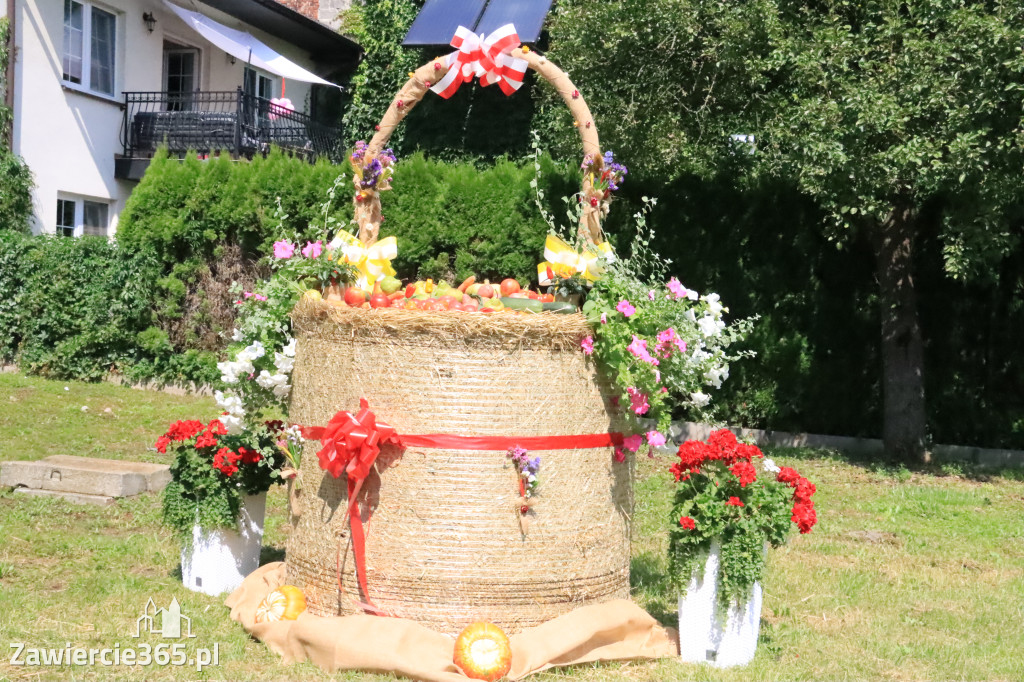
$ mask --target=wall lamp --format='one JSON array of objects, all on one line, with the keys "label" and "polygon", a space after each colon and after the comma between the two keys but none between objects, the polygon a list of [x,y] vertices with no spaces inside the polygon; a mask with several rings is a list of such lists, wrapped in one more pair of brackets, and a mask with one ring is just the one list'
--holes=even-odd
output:
[{"label": "wall lamp", "polygon": [[147,29],[150,34],[154,31],[155,25],[157,20],[156,19],[152,12],[145,12],[142,17]]}]

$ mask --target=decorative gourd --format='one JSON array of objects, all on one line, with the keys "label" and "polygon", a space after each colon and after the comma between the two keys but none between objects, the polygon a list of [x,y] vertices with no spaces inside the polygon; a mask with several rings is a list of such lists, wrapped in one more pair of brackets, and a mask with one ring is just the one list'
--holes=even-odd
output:
[{"label": "decorative gourd", "polygon": [[284,585],[269,593],[259,605],[255,615],[255,622],[259,623],[270,622],[276,622],[282,620],[295,620],[307,607],[303,592],[297,587],[290,585]]},{"label": "decorative gourd", "polygon": [[511,650],[509,638],[498,626],[487,622],[479,622],[470,625],[463,630],[456,639],[454,657],[455,664],[470,678],[494,682],[505,675],[511,668]]}]

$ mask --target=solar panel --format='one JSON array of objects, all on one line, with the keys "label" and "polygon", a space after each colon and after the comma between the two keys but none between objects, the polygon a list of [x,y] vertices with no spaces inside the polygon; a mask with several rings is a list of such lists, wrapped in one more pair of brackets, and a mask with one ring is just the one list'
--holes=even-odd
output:
[{"label": "solar panel", "polygon": [[489,34],[496,29],[508,23],[514,23],[520,40],[524,43],[536,43],[540,37],[545,18],[551,7],[553,0],[490,0],[474,31],[478,33]]},{"label": "solar panel", "polygon": [[458,26],[462,25],[474,30],[483,12],[488,0],[427,0],[414,21],[402,44],[406,46],[448,45]]}]

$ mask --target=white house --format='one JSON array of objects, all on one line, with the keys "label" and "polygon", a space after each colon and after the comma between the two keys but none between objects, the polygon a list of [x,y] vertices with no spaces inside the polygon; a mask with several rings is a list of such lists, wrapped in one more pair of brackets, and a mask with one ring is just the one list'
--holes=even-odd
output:
[{"label": "white house", "polygon": [[[337,88],[325,83],[342,81],[356,66],[361,52],[359,46],[319,22],[273,0],[177,0],[173,6],[166,0],[0,0],[0,12],[10,17],[13,36],[11,92],[13,115],[12,149],[26,161],[34,176],[34,233],[114,235],[118,216],[158,144],[165,144],[174,152],[216,153],[223,148],[238,156],[250,156],[276,144],[309,156],[329,154],[341,143],[336,125]],[[285,96],[295,111],[271,104],[270,99]],[[315,12],[315,0],[303,0]],[[335,113],[323,111],[333,103]]]}]

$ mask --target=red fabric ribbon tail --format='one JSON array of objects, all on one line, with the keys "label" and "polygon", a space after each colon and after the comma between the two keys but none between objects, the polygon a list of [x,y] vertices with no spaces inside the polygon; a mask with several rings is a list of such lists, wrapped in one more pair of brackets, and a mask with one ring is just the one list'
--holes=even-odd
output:
[{"label": "red fabric ribbon tail", "polygon": [[385,616],[390,615],[376,607],[369,595],[366,571],[365,556],[365,535],[359,508],[358,497],[364,479],[355,480],[350,474],[347,480],[349,503],[348,512],[353,551],[356,567],[357,581],[366,602],[355,601],[365,611],[373,615]]}]

